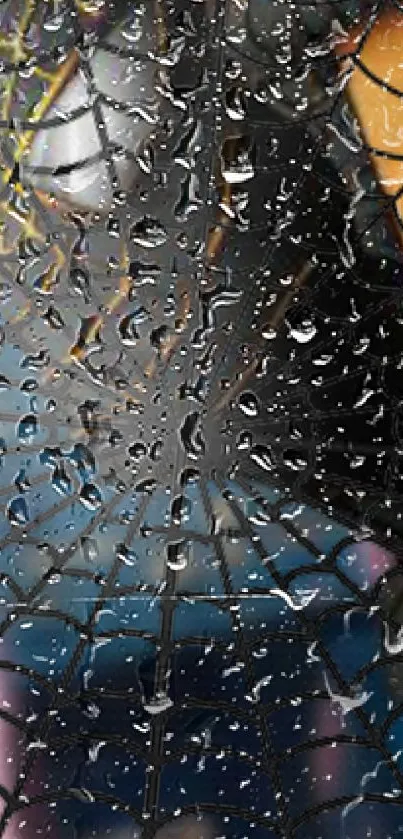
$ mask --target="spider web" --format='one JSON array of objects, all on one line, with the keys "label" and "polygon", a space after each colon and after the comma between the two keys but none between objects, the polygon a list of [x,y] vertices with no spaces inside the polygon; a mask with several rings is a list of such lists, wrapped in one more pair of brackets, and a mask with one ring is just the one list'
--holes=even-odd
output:
[{"label": "spider web", "polygon": [[[336,18],[346,30],[361,19],[362,29],[353,57],[357,61],[385,5],[339,3],[248,5],[219,1],[215,4],[145,3],[141,36],[137,4],[108,5],[96,15],[84,15],[86,3],[3,4],[3,191],[0,384],[2,389],[0,491],[5,512],[0,539],[2,561],[3,737],[12,762],[2,781],[2,835],[86,835],[110,833],[150,837],[182,816],[196,815],[206,836],[297,837],[383,835],[398,825],[402,801],[400,633],[401,451],[401,257],[384,219],[401,194],[385,200],[368,165],[368,149],[353,136],[329,35]],[[80,207],[66,188],[72,169],[66,142],[53,132],[90,115],[98,139],[91,156],[78,162],[84,185],[88,167],[106,164],[100,211]],[[89,97],[72,113],[34,111],[73,50]],[[139,78],[146,87],[153,77],[160,116],[137,147],[126,142],[126,128],[139,123]],[[39,165],[17,150],[25,132],[35,129],[42,145],[60,150],[60,161]],[[98,87],[93,57],[101,53],[117,94]]]}]

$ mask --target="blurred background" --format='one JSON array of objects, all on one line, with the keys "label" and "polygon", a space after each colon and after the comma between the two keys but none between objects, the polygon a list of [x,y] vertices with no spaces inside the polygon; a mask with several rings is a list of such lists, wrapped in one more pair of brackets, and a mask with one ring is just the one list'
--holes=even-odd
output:
[{"label": "blurred background", "polygon": [[403,834],[403,633],[401,442],[402,349],[400,196],[403,153],[400,120],[403,14],[398,3],[340,2],[293,3],[270,0],[147,0],[143,4],[97,0],[10,0],[0,5],[0,263],[0,568],[1,572],[0,759],[1,835],[7,839],[88,836],[286,839],[385,839]]}]

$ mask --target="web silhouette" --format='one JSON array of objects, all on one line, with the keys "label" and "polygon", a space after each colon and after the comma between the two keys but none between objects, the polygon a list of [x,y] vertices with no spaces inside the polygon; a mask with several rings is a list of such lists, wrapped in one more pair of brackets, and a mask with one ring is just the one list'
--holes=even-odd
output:
[{"label": "web silhouette", "polygon": [[[257,3],[79,3],[2,3],[2,93],[1,388],[2,604],[4,694],[1,715],[5,744],[14,760],[2,783],[1,835],[28,835],[33,829],[51,834],[153,836],[180,816],[197,815],[208,836],[323,837],[331,834],[397,828],[402,802],[400,576],[401,514],[401,258],[397,236],[384,220],[389,209],[399,225],[400,186],[392,196],[381,192],[369,160],[379,153],[359,134],[346,100],[346,76],[355,66],[375,78],[363,60],[364,45],[385,14],[400,14],[399,4]],[[353,52],[338,58],[334,43],[361,21]]]}]

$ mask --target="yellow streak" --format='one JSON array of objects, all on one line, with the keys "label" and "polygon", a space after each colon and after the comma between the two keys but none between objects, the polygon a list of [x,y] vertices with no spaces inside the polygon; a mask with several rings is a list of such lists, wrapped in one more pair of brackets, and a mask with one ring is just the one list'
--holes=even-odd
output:
[{"label": "yellow streak", "polygon": [[[24,11],[21,17],[16,34],[12,37],[0,36],[0,47],[11,49],[13,61],[16,64],[26,58],[26,53],[23,46],[24,39],[30,26],[35,8],[35,4],[34,0],[27,0]],[[13,94],[18,80],[18,72],[14,71],[6,81],[4,96],[4,101],[2,105],[2,118],[8,122],[10,117],[10,113]]]},{"label": "yellow streak", "polygon": [[14,324],[21,322],[30,312],[32,308],[32,304],[28,301],[25,306],[19,310],[19,311],[15,317],[11,319],[11,323]]},{"label": "yellow streak", "polygon": [[[225,230],[230,225],[230,220],[227,214],[223,210],[220,214],[216,227],[211,230],[210,233],[207,245],[207,257],[210,262],[213,262],[216,258],[224,240]],[[221,204],[223,204],[229,208],[231,207],[231,186],[225,182],[222,188]]]},{"label": "yellow streak", "polygon": [[[62,91],[68,81],[79,66],[79,56],[78,51],[74,48],[55,74],[54,78],[48,89],[39,102],[35,105],[30,118],[34,124],[42,120],[55,100]],[[23,156],[29,149],[35,136],[35,130],[31,129],[24,132],[19,139],[13,162],[16,164],[20,162]],[[13,168],[7,168],[3,174],[3,184],[9,183],[13,173]]]}]

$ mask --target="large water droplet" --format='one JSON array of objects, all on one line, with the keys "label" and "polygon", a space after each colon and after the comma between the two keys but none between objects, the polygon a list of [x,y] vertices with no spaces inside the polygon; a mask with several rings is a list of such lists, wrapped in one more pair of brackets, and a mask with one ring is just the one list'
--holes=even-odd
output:
[{"label": "large water droplet", "polygon": [[95,458],[89,447],[80,443],[75,445],[71,451],[65,453],[65,457],[70,460],[83,476],[95,474]]},{"label": "large water droplet", "polygon": [[81,266],[72,268],[70,272],[70,282],[73,289],[76,293],[82,295],[86,301],[89,302],[90,296],[90,277],[88,271]]},{"label": "large water droplet", "polygon": [[10,388],[11,384],[10,380],[5,376],[1,374],[0,375],[0,392],[3,391],[7,390]]},{"label": "large water droplet", "polygon": [[236,85],[227,90],[225,101],[226,112],[229,118],[235,121],[242,121],[246,115],[246,102],[244,93],[242,88]]},{"label": "large water droplet", "polygon": [[250,453],[250,458],[260,467],[266,471],[271,471],[274,465],[270,450],[268,447],[262,444],[256,444],[251,448]]},{"label": "large water droplet", "polygon": [[249,137],[243,136],[242,137],[230,138],[224,141],[221,154],[222,166],[222,174],[225,181],[229,184],[239,184],[250,180],[255,176],[254,153],[254,149]]},{"label": "large water droplet", "polygon": [[284,464],[290,468],[294,471],[302,471],[307,468],[308,462],[307,458],[301,451],[292,449],[287,449],[283,454],[283,458]]},{"label": "large water droplet", "polygon": [[117,558],[124,564],[130,567],[135,566],[138,560],[136,554],[131,550],[123,543],[115,544],[115,553]]},{"label": "large water droplet", "polygon": [[19,422],[17,428],[17,436],[19,440],[25,443],[31,443],[38,431],[38,417],[34,414],[26,414]]},{"label": "large water droplet", "polygon": [[56,263],[51,265],[34,280],[34,289],[39,293],[43,295],[49,295],[53,293],[55,286],[60,282],[60,274],[59,267]]},{"label": "large water droplet", "polygon": [[179,434],[181,442],[187,454],[191,459],[196,460],[205,453],[205,442],[200,425],[200,414],[197,412],[190,412],[185,418],[180,428]]},{"label": "large water droplet", "polygon": [[167,566],[174,571],[180,571],[185,569],[188,564],[190,543],[186,540],[181,540],[176,542],[172,542],[167,545],[167,558],[166,556]]},{"label": "large water droplet", "polygon": [[80,545],[83,557],[86,562],[92,562],[96,560],[99,554],[98,543],[94,538],[88,537],[81,537],[80,541]]},{"label": "large water droplet", "polygon": [[128,451],[129,457],[138,462],[145,456],[147,452],[147,448],[146,444],[141,441],[137,441],[129,446]]},{"label": "large water droplet", "polygon": [[311,320],[307,319],[302,322],[299,326],[291,327],[289,329],[289,336],[299,343],[308,343],[314,338],[317,333],[317,328]]},{"label": "large water droplet", "polygon": [[174,498],[171,507],[171,516],[173,523],[177,526],[181,526],[189,520],[191,513],[192,505],[190,499],[183,495],[179,495]]},{"label": "large water droplet", "polygon": [[21,368],[25,368],[37,370],[38,369],[42,369],[48,365],[50,361],[50,356],[48,350],[41,350],[36,354],[29,354],[24,357],[20,364]]},{"label": "large water droplet", "polygon": [[155,218],[145,216],[131,227],[130,234],[131,241],[140,246],[149,249],[159,247],[165,243],[168,235],[166,230],[162,224]]},{"label": "large water droplet", "polygon": [[68,475],[65,470],[63,463],[58,463],[53,472],[51,482],[53,487],[59,495],[67,495],[71,493],[72,485],[71,481]]},{"label": "large water droplet", "polygon": [[252,418],[258,416],[259,412],[259,400],[253,392],[249,391],[245,391],[239,395],[238,405],[241,411],[247,416]]},{"label": "large water droplet", "polygon": [[83,485],[80,491],[79,497],[82,504],[89,510],[93,511],[98,510],[102,503],[102,497],[101,493],[99,489],[95,484],[88,482]]},{"label": "large water droplet", "polygon": [[24,497],[20,495],[12,499],[8,504],[6,509],[7,517],[12,525],[22,527],[28,523],[29,519],[29,515],[27,503]]}]

